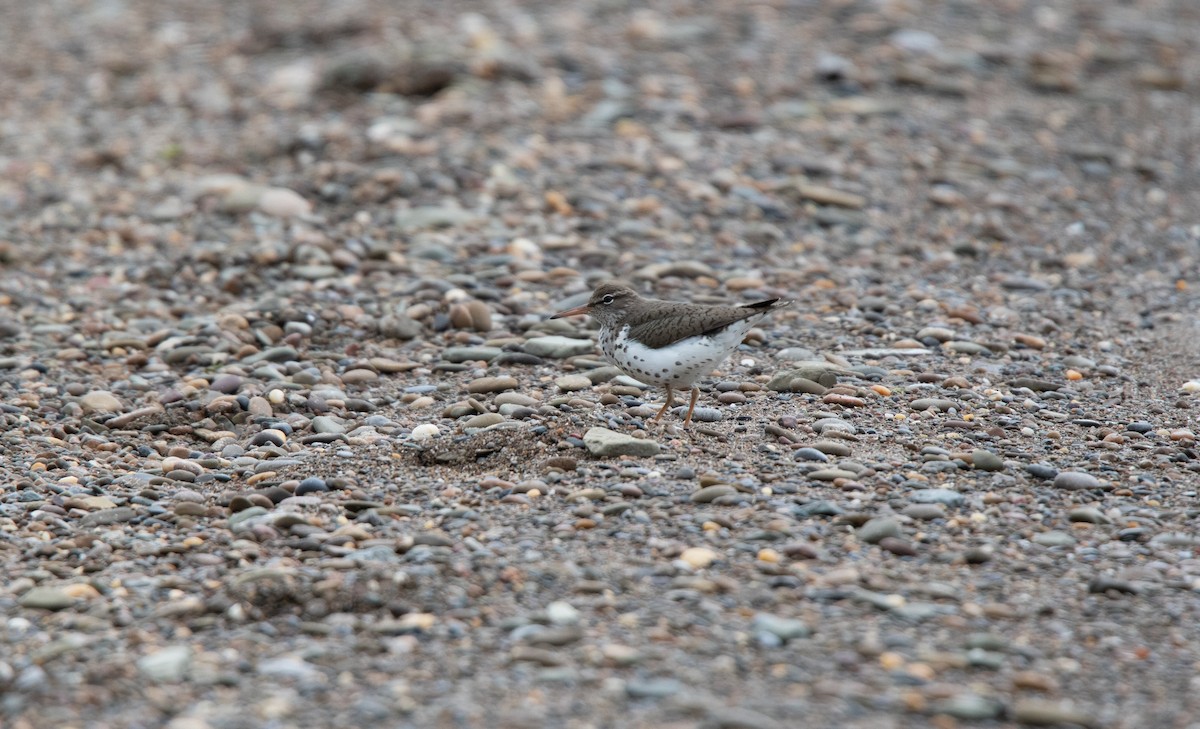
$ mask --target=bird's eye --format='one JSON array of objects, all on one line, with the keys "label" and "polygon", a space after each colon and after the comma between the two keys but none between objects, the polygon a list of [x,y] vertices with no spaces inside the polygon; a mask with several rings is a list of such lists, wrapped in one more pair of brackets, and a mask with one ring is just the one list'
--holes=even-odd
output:
[{"label": "bird's eye", "polygon": [[601,301],[604,304],[612,304],[615,300],[613,294],[608,294],[603,297]]}]

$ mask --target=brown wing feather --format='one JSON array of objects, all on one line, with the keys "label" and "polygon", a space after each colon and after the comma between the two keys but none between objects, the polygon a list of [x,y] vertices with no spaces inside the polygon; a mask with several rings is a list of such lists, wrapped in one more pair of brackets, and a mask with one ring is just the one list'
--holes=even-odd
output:
[{"label": "brown wing feather", "polygon": [[660,306],[641,311],[626,322],[631,326],[629,336],[654,349],[662,348],[681,340],[715,332],[721,328],[742,320],[764,315],[775,309],[785,307],[792,302],[778,303],[778,298],[739,306],[703,306],[685,303],[659,302]]}]

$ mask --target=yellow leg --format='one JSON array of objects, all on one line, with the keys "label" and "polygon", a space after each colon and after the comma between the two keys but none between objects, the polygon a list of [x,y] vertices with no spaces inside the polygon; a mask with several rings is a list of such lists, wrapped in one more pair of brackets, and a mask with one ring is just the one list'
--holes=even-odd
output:
[{"label": "yellow leg", "polygon": [[672,389],[669,385],[665,388],[667,389],[667,398],[664,404],[653,419],[656,422],[660,421],[662,416],[673,403],[673,393]]},{"label": "yellow leg", "polygon": [[684,425],[688,425],[692,421],[692,417],[700,392],[698,387],[692,387],[690,403],[685,419]]}]

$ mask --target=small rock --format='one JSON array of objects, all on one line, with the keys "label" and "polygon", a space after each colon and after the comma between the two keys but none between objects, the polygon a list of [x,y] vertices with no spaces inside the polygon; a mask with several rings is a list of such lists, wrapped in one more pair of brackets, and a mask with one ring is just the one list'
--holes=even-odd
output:
[{"label": "small rock", "polygon": [[468,384],[467,388],[469,393],[492,393],[516,389],[519,385],[518,381],[514,377],[508,376],[497,376],[493,377],[485,377],[474,380]]},{"label": "small rock", "polygon": [[720,555],[713,550],[703,547],[692,547],[684,550],[680,555],[680,559],[690,566],[696,569],[704,569],[711,565]]},{"label": "small rock", "polygon": [[625,455],[641,457],[656,456],[660,451],[660,445],[653,440],[636,438],[601,427],[593,427],[587,431],[584,437],[584,442],[590,453],[600,457],[605,457]]},{"label": "small rock", "polygon": [[858,539],[869,544],[875,544],[887,537],[900,537],[902,532],[898,521],[890,517],[877,517],[868,521],[857,530]]},{"label": "small rock", "polygon": [[1014,722],[1037,726],[1077,725],[1087,727],[1097,726],[1097,721],[1090,713],[1069,703],[1050,701],[1039,699],[1018,699],[1011,708],[1011,717]]},{"label": "small rock", "polygon": [[912,492],[908,497],[910,501],[916,504],[940,504],[949,507],[957,507],[965,504],[965,498],[960,492],[942,488],[932,488],[930,489],[920,489]]},{"label": "small rock", "polygon": [[156,683],[177,683],[183,681],[191,669],[192,661],[192,649],[184,644],[166,647],[138,659],[136,663],[138,670],[146,679]]},{"label": "small rock", "polygon": [[592,383],[590,379],[584,375],[574,374],[560,377],[555,380],[555,384],[562,392],[572,392],[586,390],[592,388]]},{"label": "small rock", "polygon": [[972,462],[975,468],[986,471],[1000,471],[1004,469],[1004,462],[997,454],[985,449],[977,449],[972,452]]},{"label": "small rock", "polygon": [[55,586],[38,586],[30,589],[19,597],[18,604],[22,607],[43,609],[53,611],[63,610],[75,604],[76,598],[67,592],[64,588]]},{"label": "small rock", "polygon": [[123,408],[122,402],[111,392],[104,390],[97,390],[88,393],[82,396],[79,401],[80,405],[86,413],[115,413],[120,412]]},{"label": "small rock", "polygon": [[777,616],[766,613],[759,613],[753,618],[752,627],[757,631],[763,631],[771,634],[785,642],[795,639],[807,637],[812,631],[802,620]]},{"label": "small rock", "polygon": [[1101,485],[1098,479],[1090,474],[1078,471],[1064,471],[1057,474],[1053,482],[1053,487],[1066,490],[1082,490],[1100,488]]},{"label": "small rock", "polygon": [[505,422],[506,418],[498,413],[484,413],[469,418],[464,424],[464,428],[472,429],[473,428],[485,428]]},{"label": "small rock", "polygon": [[555,335],[534,338],[527,340],[522,347],[526,352],[537,356],[555,359],[559,359],[590,354],[595,351],[595,344],[589,339],[579,339]]},{"label": "small rock", "polygon": [[427,441],[439,435],[440,431],[437,425],[429,423],[416,426],[412,431],[412,438],[419,442]]},{"label": "small rock", "polygon": [[690,500],[694,503],[710,503],[716,499],[725,496],[731,496],[736,494],[738,490],[734,487],[726,484],[716,484],[699,489],[691,495]]}]

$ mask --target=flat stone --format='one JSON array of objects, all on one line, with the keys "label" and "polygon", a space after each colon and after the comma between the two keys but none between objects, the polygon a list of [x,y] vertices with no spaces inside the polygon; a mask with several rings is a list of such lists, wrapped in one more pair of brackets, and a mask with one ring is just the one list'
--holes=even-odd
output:
[{"label": "flat stone", "polygon": [[146,679],[156,683],[177,683],[183,681],[191,669],[193,653],[191,647],[184,645],[174,645],[165,647],[138,659],[136,663],[138,670]]},{"label": "flat stone", "polygon": [[1075,538],[1066,532],[1058,531],[1048,531],[1034,536],[1033,541],[1041,546],[1050,547],[1068,547],[1076,544]]},{"label": "flat stone", "polygon": [[784,641],[807,637],[811,632],[810,628],[802,620],[782,617],[766,613],[757,613],[752,622],[752,626],[755,630],[769,633]]},{"label": "flat stone", "polygon": [[904,508],[902,512],[903,515],[913,519],[924,520],[930,520],[946,517],[946,512],[944,506],[939,503],[914,503]]},{"label": "flat stone", "polygon": [[464,428],[486,428],[506,421],[505,417],[498,413],[484,413],[469,418],[464,424]]},{"label": "flat stone", "polygon": [[20,596],[18,603],[21,607],[43,609],[53,611],[63,610],[75,604],[77,599],[60,586],[38,586],[30,589]]},{"label": "flat stone", "polygon": [[1053,481],[1053,487],[1066,490],[1082,490],[1100,488],[1101,486],[1100,482],[1096,477],[1084,472],[1076,471],[1064,471],[1057,474]]},{"label": "flat stone", "polygon": [[243,378],[237,375],[231,374],[224,374],[213,379],[208,389],[225,394],[232,394],[236,393],[243,383]]},{"label": "flat stone", "polygon": [[1111,524],[1112,520],[1098,509],[1091,507],[1079,507],[1071,509],[1068,513],[1068,520],[1072,522],[1077,522],[1097,524]]},{"label": "flat stone", "polygon": [[590,354],[595,351],[595,343],[589,339],[579,339],[556,335],[531,338],[523,344],[523,348],[526,352],[537,356],[554,359],[559,359]]},{"label": "flat stone", "polygon": [[330,434],[343,434],[347,432],[347,428],[330,416],[318,416],[313,418],[311,425],[312,429],[315,433]]},{"label": "flat stone", "polygon": [[656,456],[661,451],[658,442],[646,439],[640,439],[604,428],[594,427],[587,431],[584,437],[584,442],[590,453],[597,456],[606,457],[625,455],[641,457]]},{"label": "flat stone", "polygon": [[996,454],[991,451],[984,449],[977,449],[972,452],[972,463],[975,468],[986,471],[1000,471],[1005,468],[1004,461]]},{"label": "flat stone", "polygon": [[469,361],[482,361],[489,362],[502,354],[503,350],[499,347],[477,346],[472,347],[464,346],[462,347],[451,347],[444,350],[441,357],[445,360],[454,363],[459,363]]},{"label": "flat stone", "polygon": [[725,496],[731,496],[738,493],[735,487],[725,484],[717,484],[699,489],[690,496],[690,500],[694,503],[710,503],[716,499]]},{"label": "flat stone", "polygon": [[949,507],[957,507],[965,504],[965,498],[960,492],[942,488],[932,488],[930,489],[921,489],[914,491],[908,495],[908,501],[917,504],[940,504]]},{"label": "flat stone", "polygon": [[1011,719],[1016,722],[1034,726],[1051,726],[1074,725],[1085,727],[1094,727],[1100,725],[1092,714],[1070,703],[1029,698],[1015,700],[1010,712]]},{"label": "flat stone", "polygon": [[95,390],[84,395],[80,398],[79,403],[83,410],[88,413],[116,413],[122,411],[124,407],[121,401],[112,393],[106,390]]},{"label": "flat stone", "polygon": [[860,540],[869,544],[876,544],[886,537],[899,537],[902,533],[899,523],[896,519],[889,517],[877,517],[868,521],[857,530],[857,535]]},{"label": "flat stone", "polygon": [[295,348],[288,346],[281,346],[266,349],[248,356],[241,361],[245,364],[255,364],[261,362],[283,362],[294,361],[299,358],[299,353]]},{"label": "flat stone", "polygon": [[573,374],[560,377],[555,380],[555,384],[562,392],[572,392],[586,390],[592,388],[592,382],[587,376],[578,374]]},{"label": "flat stone", "polygon": [[954,401],[942,398],[920,398],[910,403],[910,408],[915,411],[923,411],[932,409],[943,412],[958,408],[958,404]]},{"label": "flat stone", "polygon": [[494,377],[485,377],[474,380],[468,384],[467,388],[469,393],[492,393],[515,389],[519,386],[519,382],[514,377],[508,376],[498,376]]},{"label": "flat stone", "polygon": [[393,217],[393,221],[397,228],[403,231],[412,231],[424,229],[450,228],[474,224],[480,220],[479,216],[472,212],[458,207],[448,206],[419,206],[417,207],[398,210]]}]

